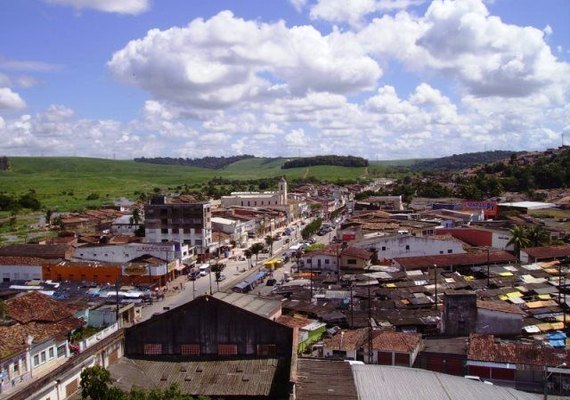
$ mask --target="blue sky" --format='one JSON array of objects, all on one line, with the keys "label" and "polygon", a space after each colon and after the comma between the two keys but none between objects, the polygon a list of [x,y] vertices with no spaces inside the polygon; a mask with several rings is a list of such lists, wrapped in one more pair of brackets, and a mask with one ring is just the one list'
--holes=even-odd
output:
[{"label": "blue sky", "polygon": [[0,155],[67,155],[128,158],[143,156],[199,157],[210,155],[254,154],[260,156],[288,156],[324,154],[357,155],[372,159],[431,157],[483,150],[538,150],[560,145],[563,132],[570,144],[570,2],[566,0],[289,0],[195,1],[179,0],[20,0],[2,2],[0,17]]}]

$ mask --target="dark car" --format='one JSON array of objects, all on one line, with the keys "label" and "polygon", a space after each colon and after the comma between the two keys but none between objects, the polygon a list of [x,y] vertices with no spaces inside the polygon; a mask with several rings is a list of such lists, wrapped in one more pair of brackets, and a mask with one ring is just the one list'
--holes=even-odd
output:
[{"label": "dark car", "polygon": [[275,279],[268,279],[266,283],[266,286],[274,286],[276,284],[277,280]]},{"label": "dark car", "polygon": [[194,272],[190,272],[188,275],[188,280],[192,281],[196,280],[199,276],[199,272],[195,271]]}]

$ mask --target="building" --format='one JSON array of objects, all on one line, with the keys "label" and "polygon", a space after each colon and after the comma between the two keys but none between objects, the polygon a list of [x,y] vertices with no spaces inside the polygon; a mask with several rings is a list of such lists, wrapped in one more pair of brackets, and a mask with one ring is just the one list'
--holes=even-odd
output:
[{"label": "building", "polygon": [[255,398],[287,398],[290,388],[289,382],[294,366],[291,360],[293,355],[294,330],[273,320],[280,317],[281,302],[276,300],[265,300],[258,297],[239,294],[220,294],[216,296],[201,296],[192,301],[129,328],[125,332],[125,358],[110,370],[113,376],[121,376],[120,383],[128,389],[133,385],[141,387],[167,387],[176,381],[183,392],[195,396]]},{"label": "building", "polygon": [[543,261],[563,260],[564,259],[570,257],[570,245],[563,245],[559,246],[551,246],[537,247],[527,248],[521,249],[520,253],[520,257],[521,263],[525,264]]},{"label": "building", "polygon": [[390,259],[397,257],[408,257],[447,254],[458,254],[465,253],[464,244],[458,240],[448,236],[443,237],[439,236],[417,237],[409,235],[390,235],[371,238],[358,241],[355,245],[370,250],[374,249],[379,260]]},{"label": "building", "polygon": [[365,361],[370,364],[377,364],[399,366],[412,367],[419,353],[423,347],[422,335],[415,333],[407,333],[391,331],[373,331],[371,344],[372,352],[372,360],[367,359],[369,356],[368,343],[364,344]]},{"label": "building", "polygon": [[466,336],[472,333],[501,335],[505,336],[512,335],[510,336],[520,335],[523,327],[523,317],[527,315],[518,306],[500,301],[489,301],[477,300],[475,292],[469,291],[449,291],[445,293],[442,330],[445,335],[452,336]]},{"label": "building", "polygon": [[145,205],[145,240],[150,243],[165,242],[177,242],[186,244],[195,247],[199,255],[204,255],[213,250],[211,219],[211,208],[209,203],[205,202],[190,202],[190,199],[182,197],[175,198],[157,197],[153,197],[149,204]]},{"label": "building", "polygon": [[193,247],[183,243],[178,242],[134,243],[111,245],[99,245],[101,244],[79,246],[75,249],[74,258],[84,260],[111,263],[126,263],[144,255],[149,255],[166,260],[171,261],[176,260],[187,261],[193,257]]},{"label": "building", "polygon": [[46,260],[35,257],[2,256],[0,256],[0,277],[2,282],[36,280],[40,280],[43,278],[42,269],[42,265],[47,264]]},{"label": "building", "polygon": [[5,314],[0,325],[0,393],[16,389],[18,385],[34,379],[35,375],[47,370],[70,356],[68,337],[72,331],[83,326],[84,322],[74,316],[72,311],[67,307],[43,294],[34,291],[20,295],[5,301]]},{"label": "building", "polygon": [[286,206],[288,202],[287,183],[285,179],[281,178],[278,184],[278,192],[233,192],[228,196],[221,196],[221,203],[222,207],[227,208],[235,206],[248,207],[259,207],[282,206]]},{"label": "building", "polygon": [[132,215],[122,215],[112,221],[110,230],[112,234],[127,235],[134,235],[141,225],[134,222]]},{"label": "building", "polygon": [[72,246],[63,244],[51,245],[29,244],[15,244],[0,247],[0,256],[31,257],[35,257],[47,260],[54,260],[69,259],[73,256],[74,250]]},{"label": "building", "polygon": [[471,227],[466,227],[447,229],[440,229],[436,230],[436,235],[450,235],[472,246],[476,246],[481,247],[485,246],[497,249],[510,251],[514,249],[513,245],[509,243],[512,238],[512,234],[507,230],[493,230],[477,227],[469,226]]}]

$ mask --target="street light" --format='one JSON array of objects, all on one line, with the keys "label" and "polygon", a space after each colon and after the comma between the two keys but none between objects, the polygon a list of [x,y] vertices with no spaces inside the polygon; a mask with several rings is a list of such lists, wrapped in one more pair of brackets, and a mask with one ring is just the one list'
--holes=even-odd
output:
[{"label": "street light", "polygon": [[[544,400],[547,400],[548,396],[548,388],[547,384],[550,377],[555,371],[548,372],[548,367],[545,363],[544,368],[544,379],[543,390]],[[556,369],[560,367],[564,367],[567,365],[566,362],[564,362],[560,364],[552,368]]]}]

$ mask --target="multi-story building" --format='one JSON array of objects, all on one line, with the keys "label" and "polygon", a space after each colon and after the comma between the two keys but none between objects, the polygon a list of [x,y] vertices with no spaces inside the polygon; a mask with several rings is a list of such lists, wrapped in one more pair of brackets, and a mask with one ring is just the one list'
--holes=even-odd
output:
[{"label": "multi-story building", "polygon": [[226,208],[234,206],[249,207],[285,206],[288,204],[287,183],[285,179],[281,178],[278,185],[278,192],[232,192],[230,196],[222,196],[221,201],[221,205]]},{"label": "multi-story building", "polygon": [[145,207],[145,241],[153,243],[156,242],[178,242],[190,245],[195,247],[198,254],[203,254],[208,253],[212,244],[211,211],[209,202],[188,202],[181,198],[154,197]]}]

